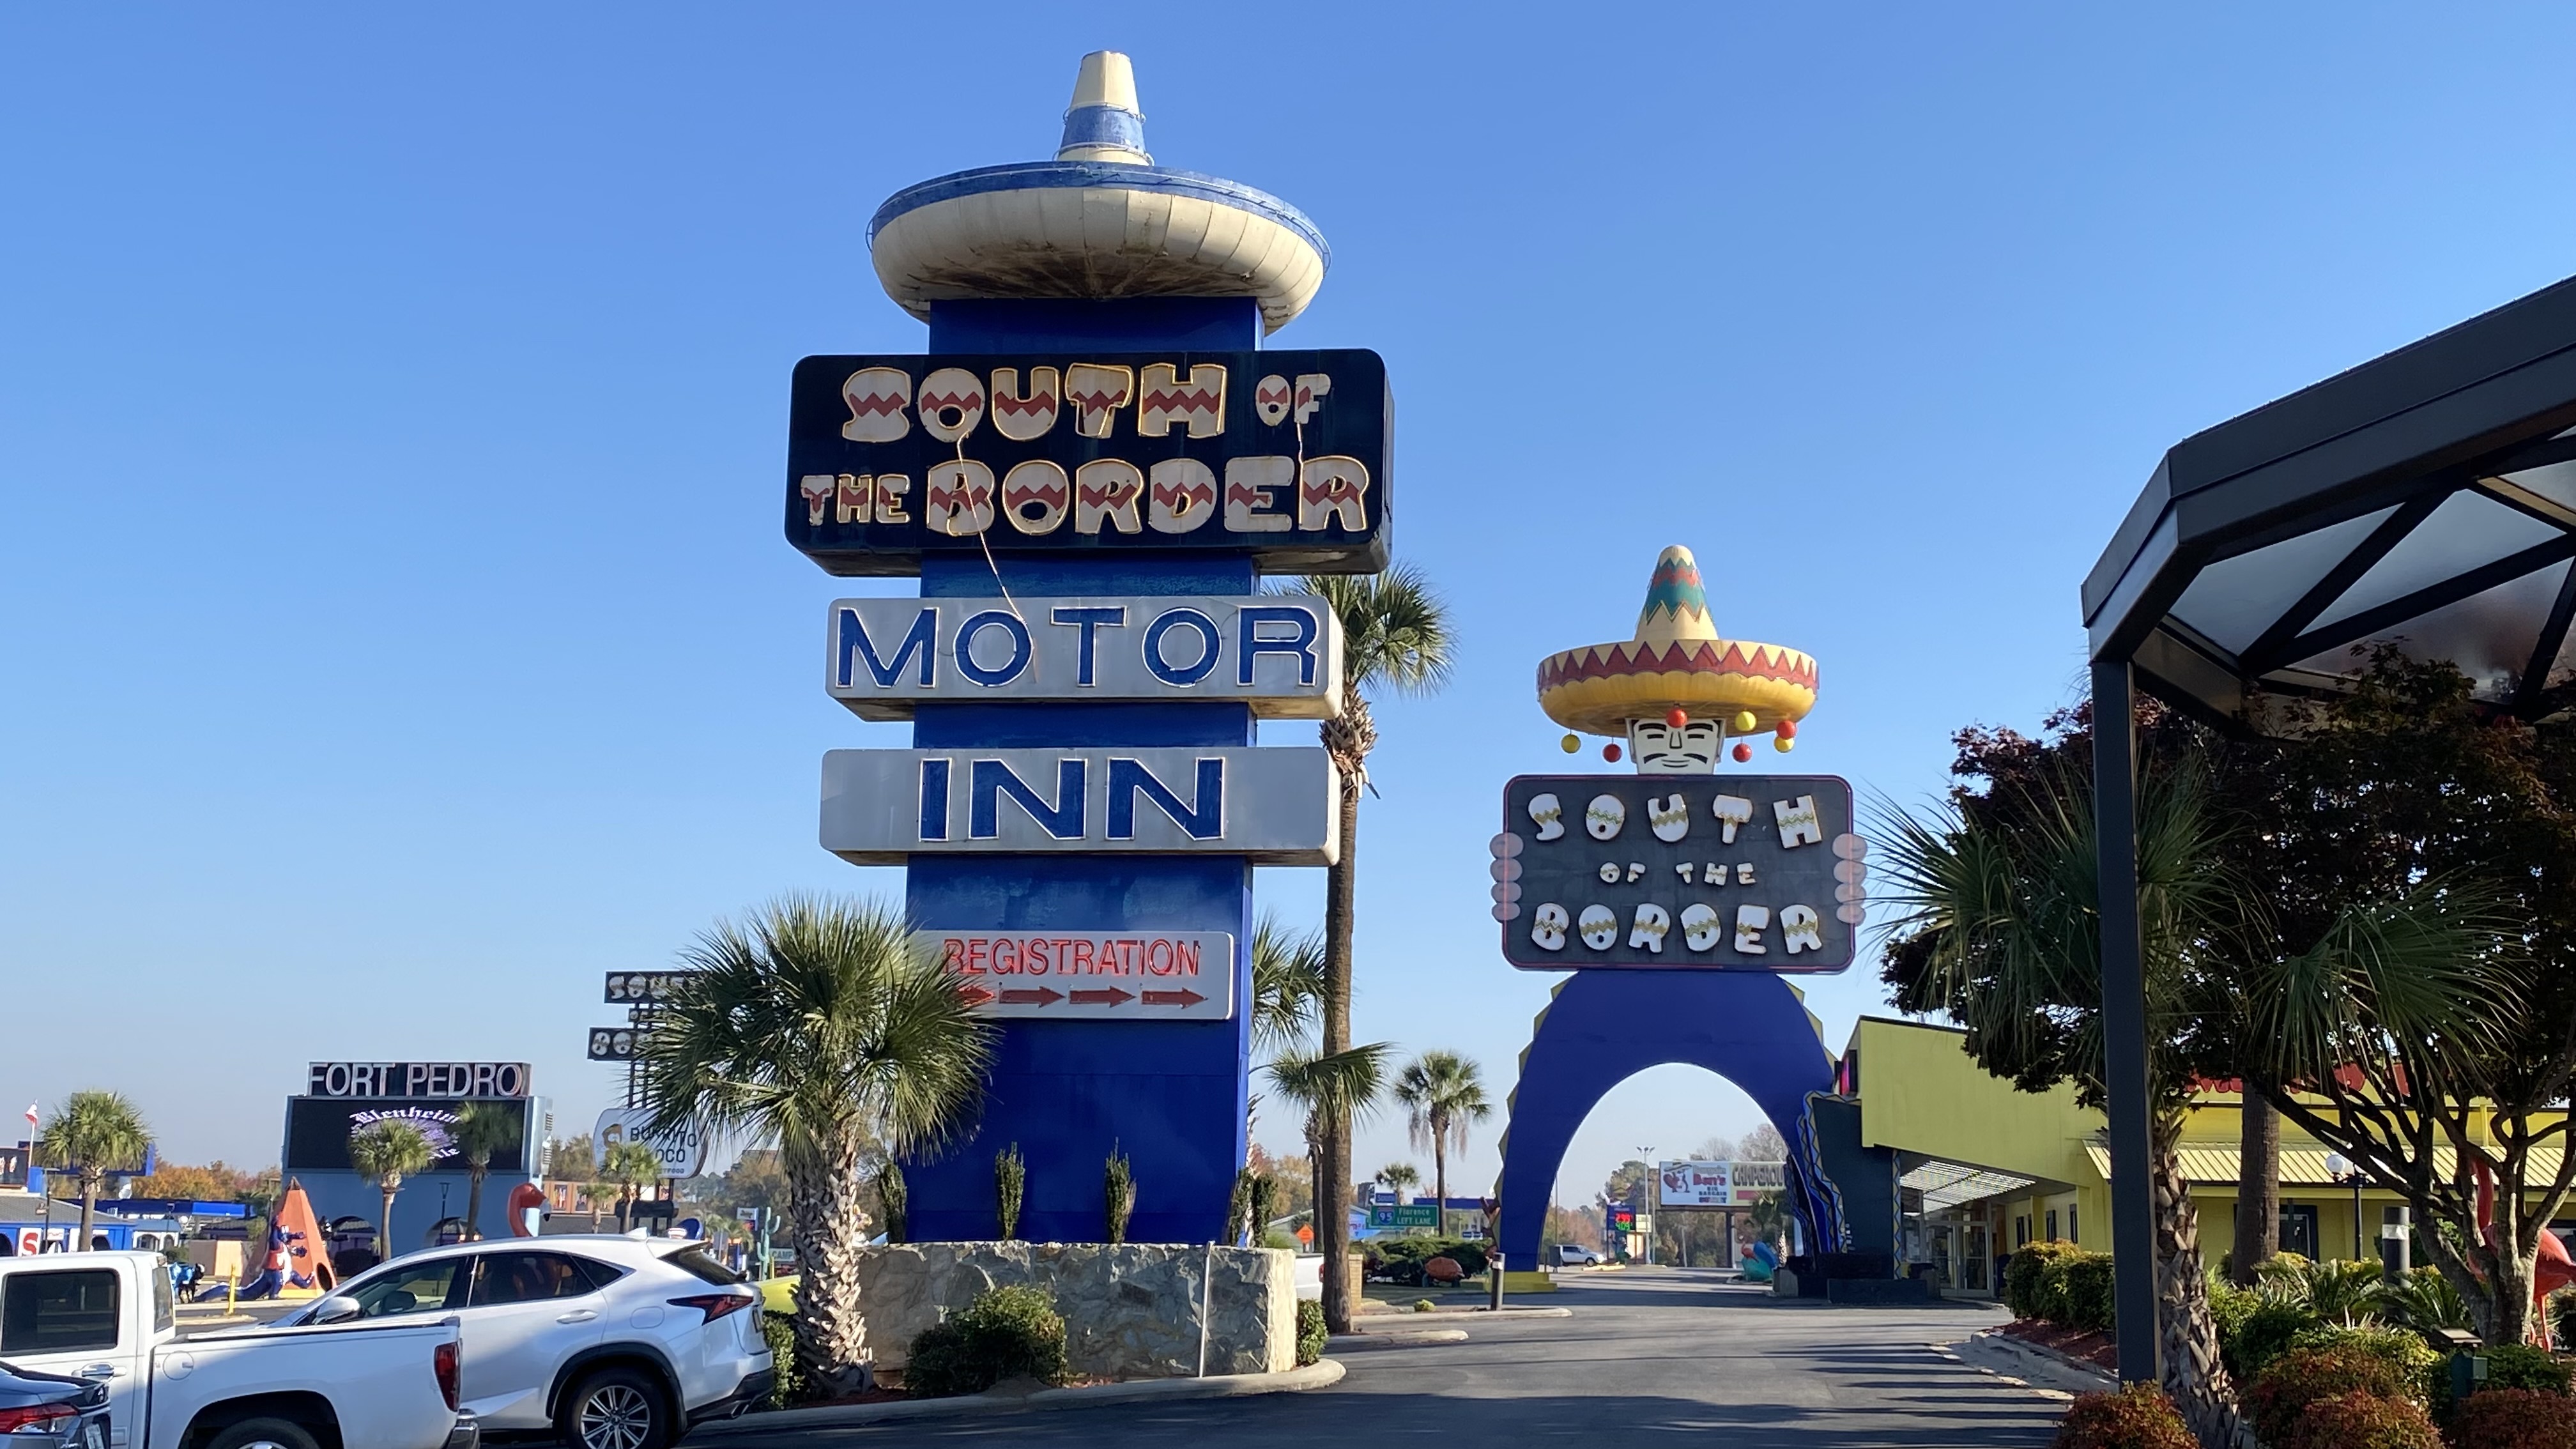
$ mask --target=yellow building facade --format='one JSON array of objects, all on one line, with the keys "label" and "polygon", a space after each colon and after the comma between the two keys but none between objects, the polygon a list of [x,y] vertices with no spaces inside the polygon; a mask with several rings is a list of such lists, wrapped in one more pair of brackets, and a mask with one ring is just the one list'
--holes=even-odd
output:
[{"label": "yellow building facade", "polygon": [[[1997,1293],[2001,1260],[2026,1242],[2064,1241],[2107,1253],[2113,1241],[2104,1115],[2079,1104],[2068,1085],[2028,1094],[1985,1072],[1964,1050],[1964,1032],[1913,1022],[1865,1016],[1857,1023],[1843,1057],[1840,1088],[1860,1103],[1862,1146],[1894,1151],[1901,1190],[1905,1256],[1933,1264],[1946,1291],[1971,1296]],[[2329,1149],[2284,1119],[2279,1173],[2284,1249],[2320,1259],[2380,1258],[2382,1234],[2405,1231],[2402,1199],[2379,1188],[2337,1182],[2328,1170]],[[2212,1091],[2194,1099],[2184,1122],[2179,1161],[2198,1211],[2203,1258],[2214,1267],[2233,1244],[2241,1140],[2241,1098],[2232,1091]],[[2535,1163],[2535,1177],[2555,1175],[2555,1153]]]}]

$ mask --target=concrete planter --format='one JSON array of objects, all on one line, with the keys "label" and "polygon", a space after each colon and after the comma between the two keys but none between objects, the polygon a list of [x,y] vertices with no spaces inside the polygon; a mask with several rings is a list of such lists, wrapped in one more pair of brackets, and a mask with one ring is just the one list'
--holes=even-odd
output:
[{"label": "concrete planter", "polygon": [[901,1370],[914,1337],[995,1286],[1027,1285],[1048,1293],[1066,1324],[1070,1366],[1075,1373],[1098,1378],[1130,1379],[1276,1373],[1294,1365],[1295,1303],[1293,1255],[1283,1250],[1168,1245],[1044,1244],[986,1242],[889,1245],[864,1250],[857,1270],[868,1346],[879,1368]]}]

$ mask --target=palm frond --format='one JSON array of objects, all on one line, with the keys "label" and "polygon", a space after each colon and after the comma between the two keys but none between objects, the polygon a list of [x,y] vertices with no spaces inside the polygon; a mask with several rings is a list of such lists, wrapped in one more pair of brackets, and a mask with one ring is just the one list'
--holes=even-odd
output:
[{"label": "palm frond", "polygon": [[1269,1054],[1288,1050],[1311,1040],[1319,1024],[1326,979],[1324,948],[1319,932],[1293,932],[1267,911],[1257,921],[1252,950],[1252,1028],[1256,1049]]},{"label": "palm frond", "polygon": [[1430,693],[1445,685],[1455,666],[1455,639],[1446,606],[1421,570],[1401,561],[1377,575],[1315,575],[1298,580],[1299,591],[1323,597],[1334,610],[1343,630],[1344,677],[1353,689],[1379,685],[1398,693]]},{"label": "palm frond", "polygon": [[1386,1058],[1393,1048],[1386,1042],[1357,1045],[1338,1053],[1303,1050],[1289,1052],[1265,1067],[1280,1095],[1305,1111],[1310,1137],[1320,1128],[1355,1125],[1372,1113],[1384,1088]]}]

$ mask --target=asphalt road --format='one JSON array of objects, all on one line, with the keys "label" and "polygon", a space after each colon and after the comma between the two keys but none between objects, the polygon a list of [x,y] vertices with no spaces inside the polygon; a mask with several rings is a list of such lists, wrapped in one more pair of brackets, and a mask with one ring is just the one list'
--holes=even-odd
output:
[{"label": "asphalt road", "polygon": [[2001,1319],[2000,1311],[1961,1305],[1919,1310],[1837,1309],[1781,1304],[1759,1291],[1719,1285],[1713,1276],[1651,1270],[1589,1276],[1543,1301],[1575,1308],[1573,1317],[1441,1323],[1470,1330],[1466,1343],[1348,1354],[1348,1376],[1332,1389],[1249,1398],[1014,1414],[1000,1417],[760,1433],[745,1420],[721,1440],[724,1449],[903,1442],[1015,1446],[1290,1446],[1444,1439],[1462,1445],[1656,1443],[1617,1436],[1702,1431],[1729,1449],[1915,1449],[2047,1445],[2064,1404],[1984,1375],[1931,1350]]}]

